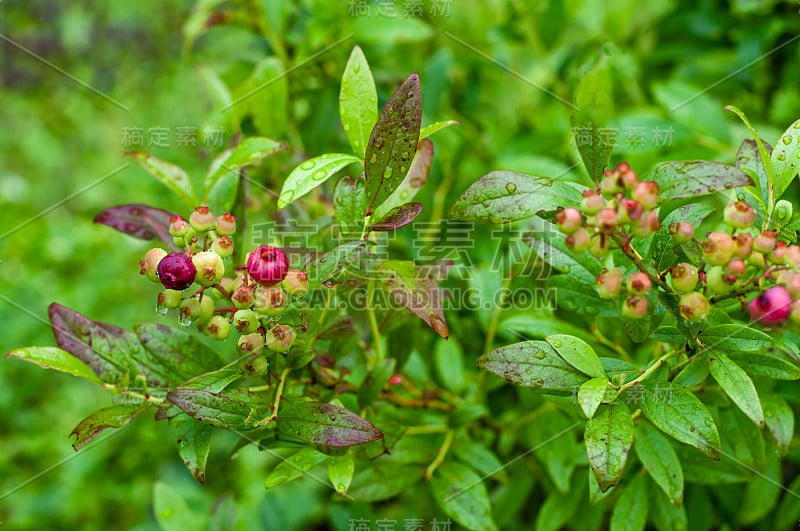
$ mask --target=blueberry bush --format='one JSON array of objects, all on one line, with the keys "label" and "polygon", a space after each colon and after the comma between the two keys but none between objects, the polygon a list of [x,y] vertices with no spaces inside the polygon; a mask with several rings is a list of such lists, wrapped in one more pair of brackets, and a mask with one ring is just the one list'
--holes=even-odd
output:
[{"label": "blueberry bush", "polygon": [[[334,15],[253,2],[209,2],[195,4],[185,20],[183,53],[214,62],[212,41],[258,34],[272,55],[199,71],[228,136],[218,150],[203,150],[203,168],[134,140],[124,154],[157,187],[147,202],[109,203],[91,213],[104,238],[134,242],[116,251],[123,289],[106,295],[129,313],[111,324],[103,307],[74,297],[49,303],[46,316],[56,343],[9,347],[3,365],[23,361],[85,380],[80,402],[92,410],[69,420],[75,457],[147,422],[160,435],[118,442],[139,449],[126,456],[145,480],[152,520],[128,515],[125,522],[147,528],[522,529],[793,529],[800,518],[800,481],[793,411],[800,405],[800,214],[793,211],[800,158],[800,121],[774,110],[779,128],[754,126],[738,106],[722,105],[678,80],[654,86],[654,97],[675,113],[674,123],[648,107],[620,115],[613,108],[621,90],[642,98],[630,84],[633,60],[613,44],[584,43],[591,52],[576,52],[569,86],[550,93],[564,108],[547,112],[562,134],[539,133],[543,152],[558,143],[565,152],[549,156],[509,135],[520,111],[496,101],[507,126],[487,144],[468,111],[488,103],[471,91],[480,79],[460,84],[435,73],[453,58],[439,53],[417,72],[375,67],[381,41],[422,42],[430,36],[414,16],[353,19],[360,42],[308,77],[286,82],[286,64],[305,44],[298,34],[277,35],[276,28],[303,20],[324,36]],[[620,144],[619,133],[643,122],[677,137],[657,150]],[[463,88],[466,107],[444,106],[442,83]],[[477,163],[472,151],[492,150],[502,136],[508,150],[488,165]],[[554,21],[581,19],[558,1],[542,11]],[[541,26],[539,47],[559,47],[559,37]],[[326,104],[317,108],[304,91],[323,90]],[[77,285],[95,280],[79,267],[70,276]],[[34,526],[35,519],[21,520],[9,509],[9,525]],[[619,43],[632,37],[608,19]],[[781,88],[776,95],[791,109],[791,93]],[[736,4],[740,13],[757,15],[757,8]],[[38,415],[20,405],[16,414]]]}]

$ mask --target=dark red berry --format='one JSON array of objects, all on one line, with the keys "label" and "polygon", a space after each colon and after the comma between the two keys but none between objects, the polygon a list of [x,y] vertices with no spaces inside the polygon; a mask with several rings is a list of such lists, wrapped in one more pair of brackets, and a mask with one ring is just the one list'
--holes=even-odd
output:
[{"label": "dark red berry", "polygon": [[749,304],[749,312],[752,320],[766,327],[776,327],[781,325],[789,316],[791,312],[792,302],[791,296],[786,289],[780,286],[775,286],[767,290],[760,295],[751,300]]},{"label": "dark red berry", "polygon": [[189,287],[195,279],[196,273],[196,268],[190,257],[183,253],[178,252],[174,252],[165,256],[158,264],[157,270],[159,279],[163,286],[168,289],[183,290]]},{"label": "dark red berry", "polygon": [[265,286],[270,286],[281,282],[286,276],[289,270],[289,264],[288,259],[284,251],[279,248],[271,246],[262,246],[250,253],[247,262],[247,270],[253,280]]}]

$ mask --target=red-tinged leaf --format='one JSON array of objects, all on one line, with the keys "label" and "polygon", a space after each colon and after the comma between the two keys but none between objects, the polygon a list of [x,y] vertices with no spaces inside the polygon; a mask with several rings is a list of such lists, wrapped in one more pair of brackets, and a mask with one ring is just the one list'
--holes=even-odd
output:
[{"label": "red-tinged leaf", "polygon": [[706,195],[743,186],[754,186],[752,179],[741,170],[733,166],[711,161],[666,161],[656,164],[650,171],[644,180],[651,180],[656,182],[660,188],[659,201],[664,202],[669,200],[682,199]]},{"label": "red-tinged leaf", "polygon": [[398,229],[411,223],[422,211],[422,204],[418,202],[410,202],[394,208],[388,212],[386,216],[377,221],[368,228],[368,231],[390,231]]},{"label": "red-tinged leaf", "polygon": [[383,281],[396,302],[404,306],[428,324],[436,333],[445,338],[449,337],[449,328],[446,323],[441,303],[441,297],[438,289],[431,279],[420,271],[414,263],[409,261],[386,260],[380,264],[379,270],[389,274]]},{"label": "red-tinged leaf", "polygon": [[324,453],[332,453],[338,448],[343,448],[363,444],[383,438],[383,433],[366,420],[342,407],[331,404],[312,402],[300,402],[292,405],[282,406],[278,415],[279,433],[298,439],[310,444]]},{"label": "red-tinged leaf", "polygon": [[142,240],[153,240],[159,237],[171,250],[177,250],[172,237],[169,233],[169,218],[175,216],[171,212],[141,204],[127,204],[113,207],[102,211],[94,218],[94,222],[106,225],[118,231]]},{"label": "red-tinged leaf", "polygon": [[365,155],[365,170],[368,214],[390,196],[403,180],[418,147],[422,113],[422,102],[418,74],[411,74],[390,98],[382,109],[377,122],[370,136]]},{"label": "red-tinged leaf", "polygon": [[120,404],[97,410],[78,424],[69,436],[76,436],[76,440],[73,444],[73,448],[77,451],[101,433],[107,429],[114,428],[121,428],[125,426],[137,415],[148,408],[148,404]]},{"label": "red-tinged leaf", "polygon": [[398,187],[382,204],[375,208],[372,214],[373,218],[378,219],[383,218],[390,211],[396,207],[413,200],[422,187],[427,181],[429,176],[434,152],[434,147],[432,142],[427,139],[422,139],[407,174]]},{"label": "red-tinged leaf", "polygon": [[247,430],[256,428],[266,423],[271,416],[270,406],[263,404],[251,404],[242,400],[209,392],[210,391],[187,389],[174,389],[168,394],[166,399],[197,420],[215,427],[231,430]]},{"label": "red-tinged leaf", "polygon": [[145,323],[133,327],[144,349],[173,375],[176,385],[192,378],[198,375],[214,371],[220,368],[224,363],[217,353],[194,336],[183,331],[158,324]]}]

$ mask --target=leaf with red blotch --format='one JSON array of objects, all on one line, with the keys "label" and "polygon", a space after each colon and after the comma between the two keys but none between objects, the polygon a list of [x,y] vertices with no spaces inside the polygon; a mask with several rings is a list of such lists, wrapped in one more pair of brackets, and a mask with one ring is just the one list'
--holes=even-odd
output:
[{"label": "leaf with red blotch", "polygon": [[411,223],[422,211],[422,204],[418,202],[409,202],[392,209],[382,218],[369,226],[368,231],[390,231],[398,229]]},{"label": "leaf with red blotch", "polygon": [[326,454],[337,453],[337,449],[363,444],[384,438],[383,432],[361,417],[342,407],[333,404],[312,402],[300,402],[295,404],[282,407],[277,418],[280,433],[304,441]]},{"label": "leaf with red blotch", "polygon": [[106,225],[118,231],[142,240],[153,240],[159,237],[171,250],[177,250],[169,233],[169,219],[175,216],[171,212],[141,204],[128,204],[112,207],[101,212],[94,218],[94,222]]},{"label": "leaf with red blotch", "polygon": [[119,404],[100,409],[94,412],[78,424],[70,435],[76,436],[76,440],[73,444],[73,448],[77,451],[105,430],[111,428],[121,428],[127,425],[134,417],[148,408],[149,404]]},{"label": "leaf with red blotch", "polygon": [[381,263],[378,269],[388,274],[383,281],[395,301],[408,309],[428,324],[437,334],[446,339],[449,335],[449,328],[446,323],[442,307],[440,291],[433,281],[427,276],[411,261],[387,260]]}]

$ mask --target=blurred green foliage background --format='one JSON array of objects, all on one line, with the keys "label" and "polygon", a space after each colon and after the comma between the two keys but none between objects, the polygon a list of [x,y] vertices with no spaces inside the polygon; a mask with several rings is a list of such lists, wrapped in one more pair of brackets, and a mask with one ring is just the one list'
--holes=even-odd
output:
[{"label": "blurred green foliage background", "polygon": [[[492,169],[507,169],[572,179],[582,178],[568,120],[575,82],[589,64],[604,56],[611,66],[618,142],[612,162],[628,159],[640,173],[658,160],[704,158],[730,162],[747,130],[721,107],[731,103],[745,111],[765,139],[774,139],[800,112],[800,16],[796,2],[753,0],[655,0],[647,3],[628,0],[323,2],[310,0],[127,2],[0,1],[0,57],[2,88],[0,111],[0,352],[26,345],[53,345],[45,308],[54,300],[96,319],[124,326],[162,319],[153,312],[157,287],[140,282],[137,261],[149,246],[92,223],[93,215],[112,205],[137,202],[177,211],[182,206],[145,172],[124,157],[131,128],[141,128],[144,149],[185,168],[200,181],[211,156],[224,147],[206,141],[202,131],[221,130],[226,145],[239,129],[283,140],[291,147],[253,174],[265,187],[276,191],[287,172],[305,156],[348,150],[338,116],[338,82],[352,46],[360,43],[372,67],[382,103],[410,72],[421,73],[425,123],[456,118],[462,125],[437,135],[433,173],[422,195],[425,221],[442,219],[450,202],[473,180]],[[139,417],[130,427],[75,455],[67,436],[78,421],[109,400],[105,392],[88,383],[3,358],[0,369],[0,527],[53,529],[158,528],[152,507],[154,482],[163,482],[185,499],[201,523],[212,513],[211,527],[285,529],[318,526],[348,529],[348,518],[379,509],[322,503],[331,496],[324,486],[303,480],[272,491],[263,489],[263,476],[274,459],[249,447],[229,460],[235,436],[215,446],[205,487],[196,485],[179,460],[167,425]],[[278,74],[279,80],[223,113],[215,83],[222,83],[239,97]],[[275,196],[255,190],[250,217],[264,222],[275,215]],[[395,519],[429,513],[430,507],[416,507],[413,491]],[[465,353],[480,353],[482,337],[462,337]],[[197,131],[196,147],[179,142],[181,128]],[[166,145],[158,145],[156,129],[167,130]]]}]

